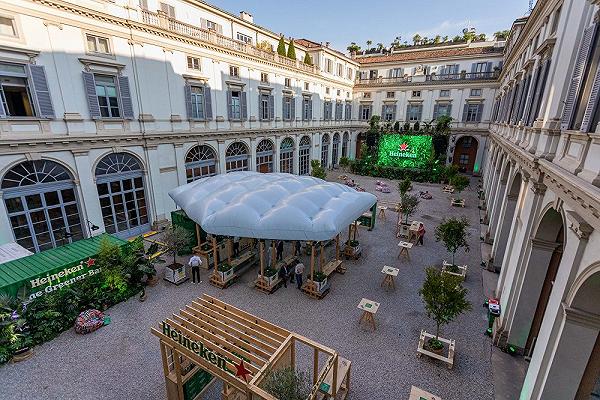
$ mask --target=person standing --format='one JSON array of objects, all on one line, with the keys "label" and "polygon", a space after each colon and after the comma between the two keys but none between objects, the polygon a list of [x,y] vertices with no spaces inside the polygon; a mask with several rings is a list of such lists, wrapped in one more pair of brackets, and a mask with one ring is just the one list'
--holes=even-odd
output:
[{"label": "person standing", "polygon": [[284,287],[287,288],[287,271],[285,265],[279,269],[278,274],[279,278],[281,279],[281,283],[283,283]]},{"label": "person standing", "polygon": [[282,240],[279,240],[276,247],[276,260],[278,261],[282,260],[284,245]]},{"label": "person standing", "polygon": [[299,240],[294,242],[294,256],[300,256],[301,250],[301,242]]},{"label": "person standing", "polygon": [[420,223],[417,233],[418,237],[417,245],[421,245],[422,247],[423,243],[424,235],[426,231],[424,227],[423,223]]},{"label": "person standing", "polygon": [[295,267],[295,276],[298,290],[299,289],[301,289],[302,285],[302,280],[305,267],[303,263],[299,262]]},{"label": "person standing", "polygon": [[189,260],[188,264],[191,268],[192,278],[192,282],[195,283],[199,283],[200,281],[200,265],[202,264],[202,260],[201,259],[198,255],[194,254]]},{"label": "person standing", "polygon": [[233,256],[235,257],[239,256],[240,238],[237,236],[236,235],[233,239]]}]

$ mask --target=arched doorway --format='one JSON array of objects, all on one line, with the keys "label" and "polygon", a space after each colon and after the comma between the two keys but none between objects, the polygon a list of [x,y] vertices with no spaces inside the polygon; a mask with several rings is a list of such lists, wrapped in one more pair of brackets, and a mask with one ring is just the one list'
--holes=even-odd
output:
[{"label": "arched doorway", "polygon": [[185,160],[186,174],[187,184],[203,177],[207,177],[216,175],[216,168],[217,162],[216,157],[216,153],[210,146],[204,145],[198,145],[191,148],[188,153]]},{"label": "arched doorway", "polygon": [[308,175],[310,172],[310,154],[311,140],[309,136],[303,136],[300,141],[299,146],[299,175]]},{"label": "arched doorway", "polygon": [[342,142],[342,157],[348,157],[348,152],[349,138],[349,134],[348,132],[344,132]]},{"label": "arched doorway", "polygon": [[249,156],[248,147],[242,142],[234,142],[230,144],[226,151],[226,171],[227,173],[235,171],[249,171]]},{"label": "arched doorway", "polygon": [[129,153],[112,153],[103,157],[97,164],[95,171],[96,182],[103,220],[106,232],[114,234],[119,237],[124,238],[138,235],[150,229],[142,166],[138,159]]},{"label": "arched doorway", "polygon": [[15,240],[20,245],[33,252],[38,252],[81,239],[84,235],[81,223],[80,212],[73,177],[67,169],[54,161],[47,160],[23,161],[6,172],[1,182],[2,195]]},{"label": "arched doorway", "polygon": [[328,163],[328,150],[330,142],[330,138],[328,134],[326,133],[322,136],[321,151],[321,165],[323,168],[327,168],[329,164]]},{"label": "arched doorway", "polygon": [[273,172],[273,167],[274,149],[273,142],[267,139],[259,141],[256,152],[256,168],[257,172],[266,173]]},{"label": "arched doorway", "polygon": [[334,133],[333,137],[332,146],[332,167],[337,167],[338,162],[339,148],[340,138],[339,133]]},{"label": "arched doorway", "polygon": [[280,172],[284,173],[288,173],[293,174],[294,156],[294,142],[292,138],[287,137],[281,142],[280,149]]},{"label": "arched doorway", "polygon": [[464,173],[473,174],[478,147],[478,142],[473,136],[462,136],[456,141],[453,159],[453,164],[458,166],[460,172]]},{"label": "arched doorway", "polygon": [[498,273],[501,269],[509,238],[509,234],[514,222],[514,217],[518,198],[520,193],[522,180],[521,179],[521,174],[517,173],[514,177],[505,196],[504,203],[504,215],[500,216],[498,230],[492,251],[494,269]]}]

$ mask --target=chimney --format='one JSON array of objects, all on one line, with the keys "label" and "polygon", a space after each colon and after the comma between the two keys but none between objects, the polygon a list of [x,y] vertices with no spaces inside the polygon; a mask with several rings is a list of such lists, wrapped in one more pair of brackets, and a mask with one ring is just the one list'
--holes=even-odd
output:
[{"label": "chimney", "polygon": [[326,41],[328,42],[325,42],[325,47],[329,48],[330,46],[330,42]]},{"label": "chimney", "polygon": [[240,14],[240,18],[245,21],[251,23],[253,23],[253,16],[249,13],[245,11],[241,11]]}]

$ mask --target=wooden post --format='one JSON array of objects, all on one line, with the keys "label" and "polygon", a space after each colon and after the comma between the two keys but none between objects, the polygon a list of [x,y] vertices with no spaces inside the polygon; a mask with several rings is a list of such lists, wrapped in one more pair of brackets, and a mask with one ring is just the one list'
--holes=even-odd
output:
[{"label": "wooden post", "polygon": [[261,279],[264,275],[264,241],[260,240],[259,239],[259,243],[260,261],[260,273]]},{"label": "wooden post", "polygon": [[311,276],[311,281],[314,281],[314,272],[315,254],[314,241],[312,241],[310,242],[311,246],[311,258],[310,262]]},{"label": "wooden post", "polygon": [[318,377],[318,366],[319,352],[318,348],[315,347],[314,349],[314,353],[313,372],[313,385],[317,383],[316,382]]},{"label": "wooden post", "polygon": [[216,277],[218,274],[217,270],[218,266],[218,255],[216,238],[213,234],[212,238],[213,252],[214,265],[214,269],[213,273]]},{"label": "wooden post", "polygon": [[335,355],[334,356],[333,369],[332,384],[331,389],[332,387],[332,398],[336,399],[335,398],[337,394],[337,382],[338,376],[337,378],[338,366],[339,358],[337,354]]},{"label": "wooden post", "polygon": [[275,268],[276,264],[276,255],[275,240],[271,240],[271,264],[272,268]]},{"label": "wooden post", "polygon": [[163,341],[161,339],[160,344],[160,348],[163,366],[163,372],[165,376],[165,378],[169,375],[168,364],[166,350],[167,352],[167,348]]},{"label": "wooden post", "polygon": [[230,238],[228,238],[228,244],[227,248],[228,252],[228,264],[231,265],[232,263],[231,256],[232,258],[232,245],[233,247],[232,239]]},{"label": "wooden post", "polygon": [[349,225],[348,238],[348,243],[351,239],[352,225],[352,224]]},{"label": "wooden post", "polygon": [[324,264],[324,249],[323,242],[320,242],[320,252],[319,267],[319,271],[322,272]]},{"label": "wooden post", "polygon": [[354,229],[353,236],[353,240],[356,241],[356,236],[358,227],[357,222],[355,219],[354,224]]},{"label": "wooden post", "polygon": [[174,348],[173,350],[173,359],[175,366],[176,377],[177,387],[180,399],[184,398],[181,368],[181,366],[179,358],[179,354]]},{"label": "wooden post", "polygon": [[294,369],[295,371],[296,367],[295,365],[296,363],[296,353],[295,349],[296,345],[295,339],[293,336],[290,342],[290,353],[291,365]]},{"label": "wooden post", "polygon": [[339,232],[336,236],[336,261],[339,261],[340,259],[340,252],[339,239],[340,235]]},{"label": "wooden post", "polygon": [[201,241],[200,228],[198,224],[195,224],[196,233],[197,239],[197,246],[200,247],[202,242]]}]

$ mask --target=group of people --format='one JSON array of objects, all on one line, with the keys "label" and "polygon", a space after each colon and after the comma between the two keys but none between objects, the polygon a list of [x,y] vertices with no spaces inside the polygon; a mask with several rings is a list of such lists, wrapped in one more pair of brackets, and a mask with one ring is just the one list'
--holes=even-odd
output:
[{"label": "group of people", "polygon": [[293,268],[291,265],[285,265],[280,268],[278,272],[278,276],[281,280],[281,284],[287,289],[287,281],[289,277],[291,284],[296,283],[298,289],[301,289],[303,281],[303,276],[305,268],[304,264],[302,262],[298,262]]}]

